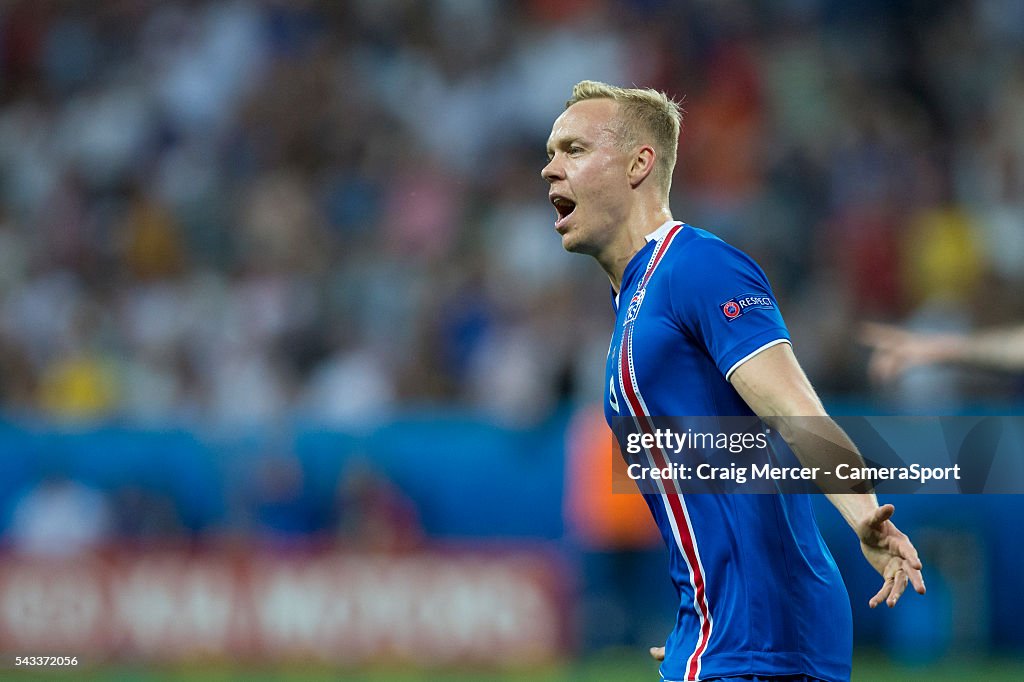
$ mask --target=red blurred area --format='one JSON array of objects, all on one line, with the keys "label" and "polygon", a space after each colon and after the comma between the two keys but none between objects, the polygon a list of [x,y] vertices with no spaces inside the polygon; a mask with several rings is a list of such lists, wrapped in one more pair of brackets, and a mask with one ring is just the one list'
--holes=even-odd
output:
[{"label": "red blurred area", "polygon": [[113,550],[55,560],[4,556],[0,573],[0,651],[61,651],[92,664],[113,661],[175,662],[198,658],[269,662],[291,659],[345,665],[409,663],[414,665],[479,664],[519,667],[547,663],[565,654],[568,644],[565,571],[552,554],[540,549],[434,549],[402,554],[349,552],[338,547],[285,555],[222,548],[199,551],[171,549],[145,551]]}]

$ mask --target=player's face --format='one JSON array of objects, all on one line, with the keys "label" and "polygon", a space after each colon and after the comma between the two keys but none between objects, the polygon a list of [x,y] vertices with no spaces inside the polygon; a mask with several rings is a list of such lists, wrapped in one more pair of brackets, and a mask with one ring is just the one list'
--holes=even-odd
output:
[{"label": "player's face", "polygon": [[562,113],[554,123],[547,145],[549,162],[541,172],[549,184],[549,198],[556,210],[555,228],[562,236],[563,247],[569,251],[597,255],[614,240],[615,234],[627,217],[630,185],[628,179],[629,155],[617,147],[614,126],[619,104],[609,99],[592,99],[576,103]]}]

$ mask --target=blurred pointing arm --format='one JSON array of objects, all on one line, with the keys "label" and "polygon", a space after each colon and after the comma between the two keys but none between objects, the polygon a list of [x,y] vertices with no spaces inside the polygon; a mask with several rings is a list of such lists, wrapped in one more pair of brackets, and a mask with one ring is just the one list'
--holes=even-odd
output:
[{"label": "blurred pointing arm", "polygon": [[894,379],[911,367],[932,364],[960,364],[976,367],[1009,371],[1024,370],[1024,325],[1010,328],[980,332],[968,335],[942,334],[924,334],[907,331],[894,326],[867,322],[861,329],[860,340],[873,351],[869,364],[869,373],[876,381],[886,381]]}]

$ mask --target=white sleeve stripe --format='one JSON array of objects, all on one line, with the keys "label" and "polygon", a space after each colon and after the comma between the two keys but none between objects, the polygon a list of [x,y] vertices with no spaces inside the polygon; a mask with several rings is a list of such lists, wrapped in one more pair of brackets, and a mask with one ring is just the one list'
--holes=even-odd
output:
[{"label": "white sleeve stripe", "polygon": [[738,367],[763,351],[769,348],[783,343],[792,345],[789,339],[781,338],[769,342],[763,345],[739,360],[733,364],[731,368],[727,372],[725,377],[728,382],[732,374]]}]

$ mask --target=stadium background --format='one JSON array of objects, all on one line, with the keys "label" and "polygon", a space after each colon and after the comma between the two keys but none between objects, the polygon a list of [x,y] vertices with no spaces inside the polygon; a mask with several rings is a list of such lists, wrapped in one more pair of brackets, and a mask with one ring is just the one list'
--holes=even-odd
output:
[{"label": "stadium background", "polygon": [[[561,252],[540,174],[547,134],[573,83],[584,78],[655,86],[685,100],[686,115],[672,200],[675,217],[716,232],[751,253],[768,272],[795,338],[797,355],[831,409],[843,413],[1020,414],[1021,377],[922,369],[889,387],[870,386],[855,329],[864,320],[893,320],[920,328],[965,330],[1024,318],[1024,6],[1012,0],[962,2],[806,0],[678,3],[658,0],[247,2],[5,2],[0,10],[0,645],[8,671],[15,655],[79,655],[79,674],[303,677],[335,674],[354,679],[633,679],[656,674],[644,651],[671,628],[674,605],[661,550],[635,498],[604,496],[609,445],[595,412],[611,319],[603,275],[590,261]],[[896,499],[900,521],[922,548],[930,593],[883,614],[865,608],[875,582],[838,515],[822,504],[820,523],[850,589],[857,629],[855,679],[1021,679],[1024,654],[1021,505],[1014,497],[942,497]]]}]

